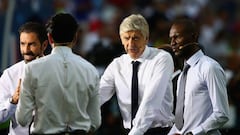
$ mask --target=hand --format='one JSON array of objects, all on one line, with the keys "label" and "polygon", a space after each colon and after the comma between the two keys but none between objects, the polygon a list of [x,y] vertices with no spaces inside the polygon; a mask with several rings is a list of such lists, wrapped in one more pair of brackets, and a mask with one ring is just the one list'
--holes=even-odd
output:
[{"label": "hand", "polygon": [[19,99],[20,92],[21,84],[21,79],[19,79],[18,82],[18,84],[16,89],[12,97],[10,102],[13,104],[17,104]]}]

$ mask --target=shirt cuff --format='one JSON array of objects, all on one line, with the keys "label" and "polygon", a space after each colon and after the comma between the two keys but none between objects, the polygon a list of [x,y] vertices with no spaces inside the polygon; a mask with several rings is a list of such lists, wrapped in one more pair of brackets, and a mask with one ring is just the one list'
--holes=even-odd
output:
[{"label": "shirt cuff", "polygon": [[9,99],[6,103],[6,107],[8,111],[9,110],[10,113],[15,113],[16,107],[17,109],[17,104],[13,104],[9,102]]},{"label": "shirt cuff", "polygon": [[205,133],[202,127],[200,126],[199,126],[190,132],[194,133],[192,134],[195,135],[204,135]]},{"label": "shirt cuff", "polygon": [[145,133],[140,130],[134,127],[130,130],[130,131],[128,135],[143,135]]}]

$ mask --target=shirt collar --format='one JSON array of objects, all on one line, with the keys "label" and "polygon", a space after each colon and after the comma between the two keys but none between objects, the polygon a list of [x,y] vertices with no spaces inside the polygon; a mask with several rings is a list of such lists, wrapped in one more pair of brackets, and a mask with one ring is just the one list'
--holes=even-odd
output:
[{"label": "shirt collar", "polygon": [[[69,47],[65,46],[57,46],[53,48],[51,53],[62,53],[60,54],[65,53],[71,53],[72,51],[73,50]],[[64,51],[64,52],[63,53],[63,51]]]},{"label": "shirt collar", "polygon": [[200,50],[198,51],[189,58],[186,62],[188,64],[192,67],[193,66],[199,61],[202,56],[204,56],[204,52],[203,54],[202,50]]},{"label": "shirt collar", "polygon": [[127,54],[129,63],[131,63],[133,61],[138,61],[142,63],[147,57],[148,56],[150,52],[150,48],[147,46],[146,46],[141,56],[137,59],[135,60],[133,59],[128,55]]}]

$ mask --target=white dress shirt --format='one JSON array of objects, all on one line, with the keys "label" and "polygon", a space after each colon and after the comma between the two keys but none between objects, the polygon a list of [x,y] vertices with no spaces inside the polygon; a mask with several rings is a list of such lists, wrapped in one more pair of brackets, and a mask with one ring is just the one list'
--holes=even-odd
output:
[{"label": "white dress shirt", "polygon": [[169,134],[170,135],[177,133],[184,134],[190,131],[195,135],[220,135],[218,129],[222,126],[228,121],[229,109],[227,93],[226,86],[226,80],[224,71],[220,65],[214,60],[203,54],[204,53],[200,50],[191,57],[186,61],[190,66],[187,75],[186,86],[185,90],[184,113],[184,124],[182,129],[180,132],[174,125]]},{"label": "white dress shirt", "polygon": [[13,104],[11,104],[9,99],[12,97],[17,87],[19,79],[21,78],[24,71],[25,63],[24,61],[21,61],[19,62],[4,70],[4,71],[0,79],[0,122],[4,122],[10,119],[9,135],[28,135],[28,126],[24,127],[23,127],[17,124],[15,117],[15,113],[17,105]]},{"label": "white dress shirt", "polygon": [[[158,127],[168,127],[172,126],[174,117],[172,113],[173,108],[173,104],[172,83],[171,78],[174,69],[173,62],[171,55],[165,51],[159,49],[146,46],[146,47],[143,53],[137,61],[141,62],[138,72],[139,94],[139,108],[136,115],[133,123],[133,127],[129,134],[130,135],[143,135],[149,128]],[[123,120],[124,127],[127,129],[131,129],[131,86],[132,70],[132,66],[131,62],[133,61],[128,54],[124,54],[119,57],[114,59],[112,63],[107,67],[104,73],[101,78],[100,85],[101,105],[107,101],[116,93],[120,110]]]},{"label": "white dress shirt", "polygon": [[22,82],[22,88],[19,101],[16,112],[16,118],[19,123],[24,126],[31,120],[33,111],[35,111],[34,121],[31,127],[31,133],[44,134],[51,134],[63,132],[70,132],[76,130],[83,130],[87,131],[91,130],[95,130],[101,125],[99,86],[99,75],[95,67],[81,57],[72,53],[71,48],[63,46],[58,46],[52,49],[51,54],[36,60],[28,64],[25,69],[25,73]]}]

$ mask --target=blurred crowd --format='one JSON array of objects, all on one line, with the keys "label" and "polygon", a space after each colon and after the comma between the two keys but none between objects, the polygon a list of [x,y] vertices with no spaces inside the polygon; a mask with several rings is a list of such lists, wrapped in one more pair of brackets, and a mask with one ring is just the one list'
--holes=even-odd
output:
[{"label": "blurred crowd", "polygon": [[[18,35],[17,31],[20,25],[27,21],[38,21],[44,23],[56,12],[64,11],[72,14],[78,19],[80,26],[79,33],[79,38],[77,44],[74,48],[74,52],[86,58],[98,68],[100,74],[102,74],[106,66],[111,62],[113,58],[125,52],[121,44],[118,31],[119,25],[123,18],[131,13],[140,13],[146,18],[150,26],[150,46],[160,47],[161,45],[169,43],[169,31],[171,22],[176,19],[184,17],[191,18],[197,22],[199,26],[200,35],[199,42],[202,46],[205,53],[218,61],[225,69],[228,81],[228,92],[231,115],[230,121],[224,127],[224,132],[228,133],[240,130],[240,11],[240,1],[236,0],[0,0],[0,26],[6,25],[7,14],[11,1],[15,1],[13,16],[11,24],[11,37],[9,43],[15,44],[17,50],[10,50],[8,54],[16,56],[15,62],[21,59],[18,48]],[[121,134],[122,127],[121,120],[116,100],[114,98],[102,107],[103,121],[102,125],[97,134],[104,135]],[[2,45],[4,33],[4,27],[0,27],[0,42]],[[46,54],[50,52],[51,48],[49,48]],[[9,64],[14,64],[12,60]],[[2,46],[0,49],[2,55]]]}]

